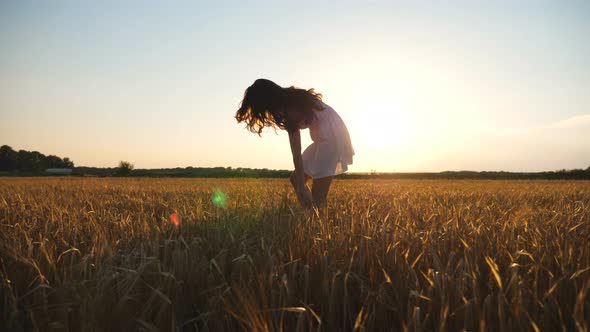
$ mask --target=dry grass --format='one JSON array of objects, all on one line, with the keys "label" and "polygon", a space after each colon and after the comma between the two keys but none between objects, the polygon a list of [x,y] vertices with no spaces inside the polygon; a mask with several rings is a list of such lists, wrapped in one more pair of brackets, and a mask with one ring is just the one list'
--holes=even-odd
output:
[{"label": "dry grass", "polygon": [[[0,182],[0,329],[80,331],[105,330],[146,331],[311,330],[466,330],[473,331],[550,330],[588,330],[590,323],[590,182],[506,181],[335,181],[328,210],[306,213],[297,208],[287,180],[148,179],[2,178]],[[229,195],[226,209],[212,205],[211,194],[217,187]],[[168,217],[173,213],[180,215],[180,227],[173,225]]]}]

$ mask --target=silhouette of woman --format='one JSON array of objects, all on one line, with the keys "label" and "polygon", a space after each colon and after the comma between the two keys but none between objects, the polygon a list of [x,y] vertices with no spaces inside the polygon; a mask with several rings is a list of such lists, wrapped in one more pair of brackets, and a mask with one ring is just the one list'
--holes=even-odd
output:
[{"label": "silhouette of woman", "polygon": [[[290,178],[291,182],[301,204],[306,207],[316,206],[320,207],[325,205],[333,177],[347,171],[348,165],[352,165],[354,152],[348,131],[342,119],[333,109],[322,101],[322,95],[311,89],[307,90],[294,87],[284,88],[267,79],[257,79],[251,86],[246,89],[241,105],[235,116],[238,123],[245,122],[247,130],[260,135],[264,127],[278,128],[288,131],[292,155],[295,169]],[[301,141],[300,130],[309,128],[313,143],[301,153]],[[313,179],[311,191],[307,184],[309,179]]]}]

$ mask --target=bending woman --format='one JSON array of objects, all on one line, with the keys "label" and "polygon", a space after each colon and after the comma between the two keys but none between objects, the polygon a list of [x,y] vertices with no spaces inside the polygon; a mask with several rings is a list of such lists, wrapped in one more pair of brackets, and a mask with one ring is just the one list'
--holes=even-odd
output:
[{"label": "bending woman", "polygon": [[[245,122],[247,129],[260,135],[264,127],[279,128],[288,132],[295,171],[292,174],[290,179],[301,204],[306,207],[316,206],[320,207],[325,205],[332,180],[334,176],[347,171],[348,165],[352,165],[354,152],[348,131],[342,119],[333,109],[322,101],[322,95],[312,89],[306,90],[293,87],[283,88],[268,79],[259,79],[246,89],[241,105],[235,116],[238,122]],[[301,153],[301,143],[300,130],[309,128],[313,143]],[[309,179],[313,179],[311,191],[307,185]]]}]

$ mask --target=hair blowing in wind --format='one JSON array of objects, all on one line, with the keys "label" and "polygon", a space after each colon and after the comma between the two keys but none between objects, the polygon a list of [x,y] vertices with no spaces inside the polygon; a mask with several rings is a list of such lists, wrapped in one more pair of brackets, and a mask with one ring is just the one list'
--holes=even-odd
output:
[{"label": "hair blowing in wind", "polygon": [[292,122],[293,116],[288,116],[288,114],[299,113],[297,118],[302,118],[303,122],[309,124],[314,118],[314,113],[313,109],[322,110],[322,94],[315,92],[313,88],[307,90],[294,87],[283,88],[270,80],[264,79],[257,79],[251,86],[246,89],[241,105],[235,116],[236,119],[239,123],[246,122],[246,128],[252,132],[260,135],[264,127],[284,129],[289,131],[294,129],[297,124]]}]

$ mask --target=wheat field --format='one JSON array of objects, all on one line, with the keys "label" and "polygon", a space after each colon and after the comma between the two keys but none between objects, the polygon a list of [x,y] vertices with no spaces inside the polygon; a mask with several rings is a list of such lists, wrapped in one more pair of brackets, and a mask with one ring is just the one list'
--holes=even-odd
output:
[{"label": "wheat field", "polygon": [[590,182],[552,181],[334,180],[327,209],[310,211],[299,209],[287,179],[19,178],[0,178],[0,330],[17,331],[398,331],[510,331],[589,330],[590,317]]}]

